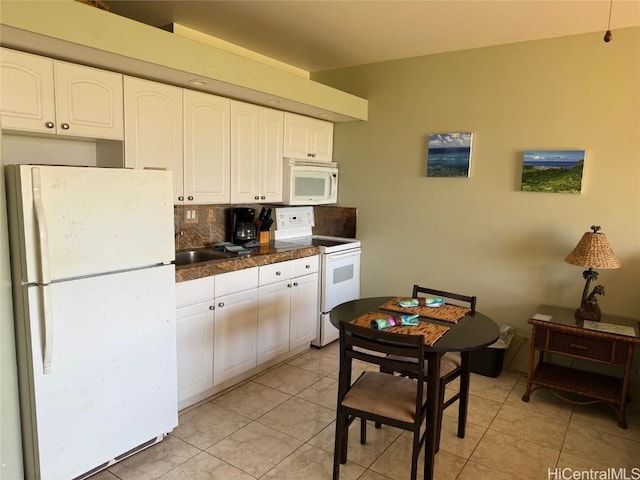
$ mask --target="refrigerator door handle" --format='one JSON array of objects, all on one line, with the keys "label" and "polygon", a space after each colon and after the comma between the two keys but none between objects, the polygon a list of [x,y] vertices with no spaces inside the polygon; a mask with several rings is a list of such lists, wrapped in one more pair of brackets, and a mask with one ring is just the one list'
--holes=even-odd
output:
[{"label": "refrigerator door handle", "polygon": [[44,322],[43,323],[44,334],[43,357],[43,374],[48,374],[52,373],[53,341],[53,327],[51,303],[50,289],[50,285],[42,285],[40,288],[42,295],[42,301]]},{"label": "refrigerator door handle", "polygon": [[47,374],[51,373],[52,366],[53,344],[53,329],[52,314],[50,292],[50,274],[48,248],[48,233],[42,197],[41,184],[40,169],[36,167],[31,169],[33,202],[38,232],[40,264],[40,280],[44,322],[43,323],[44,332],[43,359],[43,373]]}]

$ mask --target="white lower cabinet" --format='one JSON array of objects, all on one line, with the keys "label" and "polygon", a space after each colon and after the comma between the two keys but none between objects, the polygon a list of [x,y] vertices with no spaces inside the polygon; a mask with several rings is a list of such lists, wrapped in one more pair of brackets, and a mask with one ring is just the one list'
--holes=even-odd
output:
[{"label": "white lower cabinet", "polygon": [[184,408],[206,397],[213,386],[214,315],[214,277],[207,277],[199,279],[183,282],[176,284],[176,293],[177,367],[178,395],[178,408]]},{"label": "white lower cabinet", "polygon": [[318,292],[319,284],[317,270],[316,266],[316,272],[312,274],[308,274],[304,276],[294,277],[292,281],[291,298],[290,335],[289,345],[292,350],[298,347],[306,344],[308,346],[312,340],[316,337],[319,318],[319,305]]},{"label": "white lower cabinet", "polygon": [[231,272],[176,284],[177,321],[178,397],[179,408],[184,408],[240,381],[272,364],[298,352],[315,337],[319,315],[318,282],[318,255]]},{"label": "white lower cabinet", "polygon": [[292,283],[289,279],[281,282],[260,286],[259,291],[259,310],[258,329],[257,362],[261,364],[288,352],[290,348],[290,303]]},{"label": "white lower cabinet", "polygon": [[258,312],[258,267],[217,275],[216,282],[214,345],[214,387],[251,370],[256,367]]},{"label": "white lower cabinet", "polygon": [[264,362],[309,343],[315,338],[319,315],[318,298],[318,256],[313,256],[260,267],[260,273],[258,339],[258,364]]}]

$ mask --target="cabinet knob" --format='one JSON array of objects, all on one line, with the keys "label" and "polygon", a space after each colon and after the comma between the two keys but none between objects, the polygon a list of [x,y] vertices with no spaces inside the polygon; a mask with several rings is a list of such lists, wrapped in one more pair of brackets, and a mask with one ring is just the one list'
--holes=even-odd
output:
[{"label": "cabinet knob", "polygon": [[178,199],[180,201],[184,201],[184,197],[183,196],[179,196]]},{"label": "cabinet knob", "polygon": [[310,269],[312,267],[308,264],[306,264],[305,267],[306,269]]},{"label": "cabinet knob", "polygon": [[219,306],[220,308],[224,307],[224,303],[223,302],[219,302],[218,304],[218,308]]},{"label": "cabinet knob", "polygon": [[280,271],[276,271],[275,274],[276,276],[280,276],[281,274],[281,272]]},{"label": "cabinet knob", "polygon": [[194,197],[193,196],[189,196],[186,198],[190,201],[193,201],[194,199]]},{"label": "cabinet knob", "polygon": [[290,288],[292,287],[292,284],[289,283],[288,285],[287,283],[287,287]]},{"label": "cabinet knob", "polygon": [[45,124],[46,128],[53,129],[55,125],[54,124],[53,122],[46,122]]},{"label": "cabinet knob", "polygon": [[255,201],[256,200],[259,200],[260,199],[259,196],[255,195],[257,196],[254,196]]},{"label": "cabinet knob", "polygon": [[210,305],[209,308],[209,310],[215,310],[215,305]]},{"label": "cabinet knob", "polygon": [[266,195],[265,197],[264,195],[260,197],[260,199],[265,200],[266,199]]},{"label": "cabinet knob", "polygon": [[295,283],[292,285],[297,286],[299,285],[298,282],[293,282]]},{"label": "cabinet knob", "polygon": [[65,130],[69,130],[70,127],[68,123],[62,123],[61,126],[62,129]]}]

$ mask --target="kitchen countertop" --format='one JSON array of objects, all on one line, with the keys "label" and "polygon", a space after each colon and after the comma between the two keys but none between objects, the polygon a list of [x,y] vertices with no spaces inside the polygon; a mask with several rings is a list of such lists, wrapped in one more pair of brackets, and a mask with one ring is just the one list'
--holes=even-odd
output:
[{"label": "kitchen countertop", "polygon": [[247,255],[241,255],[237,257],[211,260],[206,262],[194,263],[178,266],[175,269],[175,279],[176,283],[229,272],[301,258],[316,255],[320,253],[319,247],[281,248],[275,248],[272,241],[269,245],[262,245],[258,248],[253,249],[252,253]]}]

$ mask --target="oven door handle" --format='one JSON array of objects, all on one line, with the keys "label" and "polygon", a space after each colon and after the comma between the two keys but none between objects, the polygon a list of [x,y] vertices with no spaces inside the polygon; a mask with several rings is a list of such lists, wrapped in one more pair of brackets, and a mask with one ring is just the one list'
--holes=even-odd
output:
[{"label": "oven door handle", "polygon": [[329,260],[336,260],[352,256],[360,256],[361,252],[361,251],[358,247],[358,249],[349,250],[340,252],[329,253],[325,254],[328,261]]}]

